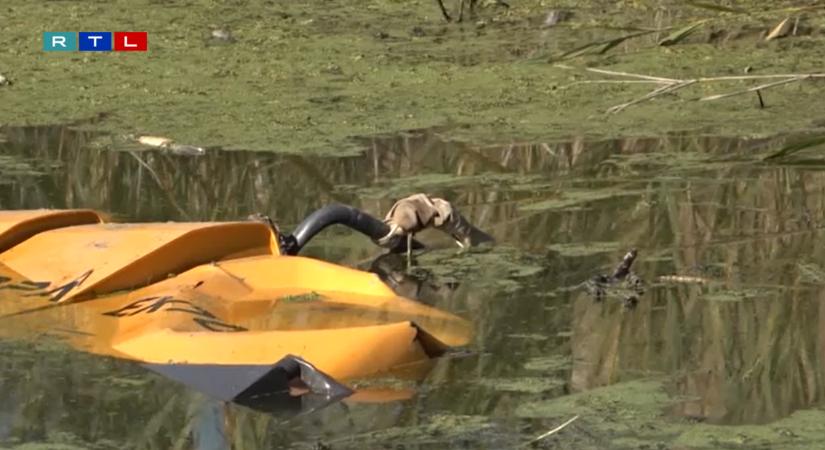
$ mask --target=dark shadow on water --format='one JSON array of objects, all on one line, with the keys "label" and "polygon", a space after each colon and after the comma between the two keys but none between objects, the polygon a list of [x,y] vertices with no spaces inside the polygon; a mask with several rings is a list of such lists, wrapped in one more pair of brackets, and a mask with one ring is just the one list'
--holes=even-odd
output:
[{"label": "dark shadow on water", "polygon": [[[821,244],[825,203],[825,175],[816,164],[800,167],[759,164],[756,158],[782,146],[789,137],[746,139],[683,134],[601,141],[576,138],[564,142],[520,143],[487,147],[443,141],[436,132],[421,131],[364,140],[364,154],[340,158],[213,150],[202,156],[183,156],[144,150],[94,133],[59,127],[0,128],[0,209],[90,207],[110,213],[119,220],[149,221],[242,219],[252,212],[269,213],[288,229],[317,207],[333,201],[351,204],[380,216],[398,197],[420,190],[450,198],[473,223],[496,236],[498,247],[459,255],[436,235],[422,237],[436,249],[419,256],[414,280],[399,280],[410,295],[472,319],[478,332],[471,357],[441,360],[412,400],[387,404],[340,406],[282,428],[275,419],[239,408],[228,408],[221,420],[232,427],[229,440],[248,449],[338,439],[342,448],[356,448],[364,443],[402,440],[426,449],[457,440],[505,448],[536,434],[530,420],[517,418],[518,405],[643,378],[662,377],[674,402],[663,406],[667,416],[720,424],[769,423],[801,409],[822,404],[825,389],[825,248]],[[11,350],[3,355],[3,392],[24,392],[21,398],[0,401],[0,441],[29,440],[45,434],[45,424],[87,441],[148,442],[147,448],[162,448],[198,423],[194,395],[155,377],[127,387],[107,387],[100,371],[93,391],[81,382],[90,357],[65,354],[63,366],[31,362]],[[641,250],[635,271],[649,282],[647,292],[633,311],[611,301],[597,303],[574,286],[598,272],[607,272],[630,246]],[[361,237],[338,230],[321,237],[309,251],[314,255],[368,269],[377,249]],[[72,412],[90,403],[107,419]],[[139,408],[128,407],[133,390],[139,390]],[[681,282],[659,276],[682,275]],[[445,428],[450,440],[438,441]],[[51,418],[65,414],[77,420]]]}]

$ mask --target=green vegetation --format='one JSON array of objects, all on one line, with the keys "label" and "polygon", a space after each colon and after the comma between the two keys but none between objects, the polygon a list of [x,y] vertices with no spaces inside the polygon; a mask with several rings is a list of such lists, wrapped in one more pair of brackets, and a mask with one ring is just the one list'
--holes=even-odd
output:
[{"label": "green vegetation", "polygon": [[[818,81],[800,82],[765,90],[766,109],[759,109],[755,95],[742,95],[715,102],[688,101],[697,96],[734,91],[754,83],[738,81],[712,85],[698,84],[606,117],[603,111],[648,92],[650,84],[572,84],[604,77],[581,70],[587,66],[676,78],[745,74],[800,73],[819,71],[825,52],[822,9],[797,7],[799,2],[773,2],[769,11],[760,2],[735,1],[720,11],[703,3],[636,1],[544,2],[540,0],[513,1],[510,9],[488,5],[479,9],[477,20],[462,24],[444,24],[434,0],[397,0],[290,2],[194,0],[184,3],[147,0],[124,3],[115,7],[91,1],[38,2],[10,0],[0,12],[5,45],[0,50],[0,72],[13,82],[0,87],[0,124],[48,124],[105,115],[94,127],[120,133],[141,133],[171,137],[178,142],[229,148],[290,152],[312,151],[341,155],[361,147],[354,137],[444,125],[447,137],[481,143],[558,139],[580,134],[595,136],[650,135],[666,130],[697,130],[716,134],[759,135],[821,127],[825,103],[810,101],[819,90]],[[149,34],[149,53],[43,53],[40,41],[42,31],[87,29],[93,23],[98,30],[146,30]],[[764,42],[763,36],[785,16],[801,18],[796,36]],[[569,19],[549,28],[541,27],[546,14],[558,8],[573,11]],[[221,26],[231,31],[235,42],[214,46],[208,34]]]},{"label": "green vegetation", "polygon": [[[231,405],[219,405],[131,364],[74,353],[56,345],[0,342],[0,445],[12,448],[187,448],[212,425],[237,448],[357,448],[395,446],[420,449],[516,447],[579,414],[579,420],[535,446],[547,448],[789,448],[817,448],[825,438],[825,376],[822,231],[825,226],[822,79],[797,81],[762,89],[763,108],[754,92],[702,102],[699,98],[739,91],[770,80],[695,82],[607,115],[607,109],[642,98],[658,85],[586,70],[594,68],[676,79],[821,71],[825,53],[825,12],[812,1],[763,2],[512,0],[509,10],[485,1],[472,22],[445,24],[434,0],[289,2],[195,0],[118,2],[9,0],[0,9],[5,44],[0,49],[0,73],[13,81],[0,87],[0,209],[89,206],[128,220],[232,220],[265,211],[287,230],[320,205],[338,200],[381,217],[398,197],[420,189],[451,200],[468,219],[498,239],[496,247],[459,251],[449,239],[432,232],[418,236],[427,244],[402,287],[421,300],[472,319],[477,337],[469,349],[440,359],[424,381],[359,380],[359,386],[417,389],[415,398],[383,404],[335,404],[313,414],[285,419]],[[89,28],[148,30],[148,54],[43,54],[39,32]],[[632,311],[611,297],[598,304],[578,287],[596,273],[607,273],[630,246],[641,251],[633,270],[648,282],[648,291]],[[312,242],[307,254],[366,269],[379,251],[363,236],[331,228]],[[263,152],[208,152],[196,157],[137,147],[125,134],[165,135],[182,143]],[[207,37],[213,28],[229,28],[236,41],[218,45]],[[798,25],[796,35],[765,40],[782,23]],[[552,9],[573,12],[551,28],[541,25]],[[704,284],[659,281],[669,275],[702,277]],[[318,300],[313,294],[283,298],[287,302]],[[11,126],[76,121],[69,126]]]}]

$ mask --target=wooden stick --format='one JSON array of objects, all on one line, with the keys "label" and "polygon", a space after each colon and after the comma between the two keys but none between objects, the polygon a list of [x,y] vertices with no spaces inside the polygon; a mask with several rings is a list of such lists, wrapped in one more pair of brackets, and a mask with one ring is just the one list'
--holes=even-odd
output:
[{"label": "wooden stick", "polygon": [[[707,77],[701,77],[690,79],[678,79],[602,69],[587,67],[585,71],[615,76],[635,78],[637,80],[611,80],[607,79],[595,80],[584,80],[571,83],[562,88],[566,88],[577,84],[623,84],[650,83],[663,84],[652,91],[637,99],[608,108],[606,113],[617,113],[628,107],[651,99],[664,94],[673,92],[696,83],[709,82],[780,79],[780,80],[763,84],[740,91],[703,97],[698,100],[703,101],[715,100],[756,91],[760,98],[760,105],[764,106],[761,97],[761,90],[793,82],[811,79],[825,79],[825,73],[791,74],[775,74]],[[557,63],[554,67],[570,70],[575,68]]]},{"label": "wooden stick", "polygon": [[649,80],[584,80],[580,81],[577,81],[560,87],[560,89],[564,89],[578,84],[672,84],[672,83],[663,81]]},{"label": "wooden stick", "polygon": [[[787,79],[791,78],[812,79],[825,78],[825,74],[815,73],[811,74],[788,74],[745,76],[706,77],[692,79],[698,82],[737,81],[756,80],[773,79],[778,78]],[[674,82],[664,80],[648,79],[631,80],[615,79],[598,79],[596,80],[584,80],[576,81],[560,87],[563,88],[579,84],[671,84],[675,84],[689,80],[677,80]]]},{"label": "wooden stick", "polygon": [[790,78],[800,78],[804,79],[821,78],[825,78],[825,73],[810,73],[808,74],[776,74],[756,75],[734,76],[704,77],[697,78],[695,79],[699,82],[729,81],[736,80],[755,80],[766,79],[781,78],[785,79]]},{"label": "wooden stick", "polygon": [[635,100],[608,108],[606,112],[609,113],[614,113],[619,112],[627,107],[641,102],[649,98],[653,98],[654,96],[658,95],[665,90],[673,86],[673,84],[669,84],[667,85],[658,87],[644,96]]},{"label": "wooden stick", "polygon": [[605,112],[609,113],[617,113],[628,107],[651,99],[664,94],[669,93],[696,83],[696,80],[686,80],[680,82],[666,85],[658,88],[650,92],[644,96],[630,102],[614,106],[610,108]]},{"label": "wooden stick", "polygon": [[[825,78],[825,73],[810,73],[806,74],[776,74],[754,75],[727,76],[709,77],[700,77],[694,78],[695,81],[700,82],[731,81],[738,80],[754,80],[780,78],[784,79],[800,77],[809,78]],[[609,75],[637,78],[645,80],[651,80],[666,83],[676,83],[689,81],[685,79],[678,79],[639,74],[588,67],[584,69],[585,71]],[[573,69],[573,67],[565,65],[557,64],[556,67],[567,69]]]},{"label": "wooden stick", "polygon": [[729,93],[707,96],[699,99],[699,101],[706,101],[722,99],[755,91],[759,91],[763,89],[786,84],[807,79],[804,77],[795,77],[756,86],[746,89]]},{"label": "wooden stick", "polygon": [[603,69],[591,68],[585,68],[586,71],[610,75],[630,77],[651,80],[660,81],[658,82],[676,83],[684,81],[684,80],[660,77],[624,72],[615,71],[611,71]]},{"label": "wooden stick", "polygon": [[579,416],[577,415],[555,428],[549,431],[526,443],[521,448],[527,447],[558,432],[560,431],[579,418]]}]

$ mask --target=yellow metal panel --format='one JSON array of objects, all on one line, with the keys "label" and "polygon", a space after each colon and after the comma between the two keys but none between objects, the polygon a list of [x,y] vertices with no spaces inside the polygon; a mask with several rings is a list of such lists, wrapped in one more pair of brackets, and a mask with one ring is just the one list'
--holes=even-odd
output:
[{"label": "yellow metal panel", "polygon": [[409,322],[354,328],[302,331],[256,331],[233,333],[195,332],[178,332],[166,329],[140,334],[128,340],[115,344],[113,348],[119,353],[144,362],[163,363],[210,364],[271,364],[290,354],[302,357],[324,372],[337,379],[348,379],[376,374],[393,367],[412,363],[429,357],[417,338],[419,330]]},{"label": "yellow metal panel", "polygon": [[57,228],[86,224],[102,223],[101,217],[95,212],[90,210],[53,210],[41,209],[34,210],[0,211],[0,252],[4,252],[10,248],[41,232]]},{"label": "yellow metal panel", "polygon": [[120,290],[143,286],[198,265],[218,260],[228,255],[250,249],[272,249],[273,235],[268,226],[254,222],[206,223],[114,224],[84,225],[47,231],[33,237],[0,255],[0,262],[30,280],[48,282],[52,299],[59,302],[87,298]]},{"label": "yellow metal panel", "polygon": [[[247,284],[245,275],[252,269],[237,261],[199,266],[176,277],[132,292],[117,294],[89,301],[57,305],[43,295],[20,297],[31,293],[16,289],[4,291],[4,301],[0,303],[0,336],[33,337],[46,333],[61,338],[83,351],[155,363],[180,362],[219,364],[271,364],[287,354],[298,354],[314,364],[321,362],[339,376],[356,374],[362,376],[372,373],[381,365],[388,369],[428,360],[427,349],[441,349],[445,345],[466,345],[473,334],[469,323],[456,316],[392,294],[381,296],[346,293],[347,284],[337,285],[328,280],[325,286],[333,291],[314,290],[309,299],[285,299],[279,283],[287,283],[287,292],[295,292],[296,286],[288,286],[291,272],[279,273],[277,269],[298,268],[311,271],[316,267],[329,268],[327,263],[306,258],[272,256],[253,259],[259,262],[253,270],[270,270],[270,284],[255,290]],[[345,275],[338,282],[347,283],[359,279],[372,280],[374,275],[339,267]],[[14,282],[17,288],[24,286],[17,277]],[[347,360],[356,366],[342,368]],[[224,265],[233,266],[230,272]]]},{"label": "yellow metal panel", "polygon": [[[289,354],[300,356],[335,378],[347,379],[402,369],[412,374],[426,369],[431,356],[443,350],[446,345],[466,345],[473,334],[468,323],[459,317],[398,296],[375,275],[309,258],[278,255],[277,240],[265,224],[245,222],[241,223],[102,225],[82,225],[44,231],[0,254],[0,335],[14,337],[58,336],[79,350],[152,363],[176,363],[234,365],[269,365]],[[40,215],[31,212],[0,215],[4,231]],[[68,302],[103,294],[91,302]]]},{"label": "yellow metal panel", "polygon": [[[220,318],[216,326],[224,324],[251,329],[301,330],[308,329],[342,328],[408,320],[413,321],[448,345],[465,345],[471,336],[469,324],[453,314],[398,296],[374,274],[345,267],[310,258],[291,256],[278,257],[262,256],[221,262],[211,265],[199,266],[177,276],[129,293],[129,302],[138,302],[142,299],[167,297],[201,307]],[[147,305],[136,305],[131,309],[138,309]]]}]

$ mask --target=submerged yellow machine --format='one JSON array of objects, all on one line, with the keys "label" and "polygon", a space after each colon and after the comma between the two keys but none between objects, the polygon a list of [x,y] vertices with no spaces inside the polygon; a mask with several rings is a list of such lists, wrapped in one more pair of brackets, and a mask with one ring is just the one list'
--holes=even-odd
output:
[{"label": "submerged yellow machine", "polygon": [[449,348],[466,344],[472,335],[468,323],[456,316],[396,295],[377,275],[295,255],[312,236],[331,223],[346,223],[374,238],[386,234],[387,225],[352,208],[335,204],[312,215],[290,235],[284,235],[270,222],[106,224],[99,214],[89,210],[0,211],[0,338],[35,338],[52,335],[83,351],[136,361],[215,397],[262,408],[302,391],[332,399],[354,394],[342,381],[420,368]]}]

